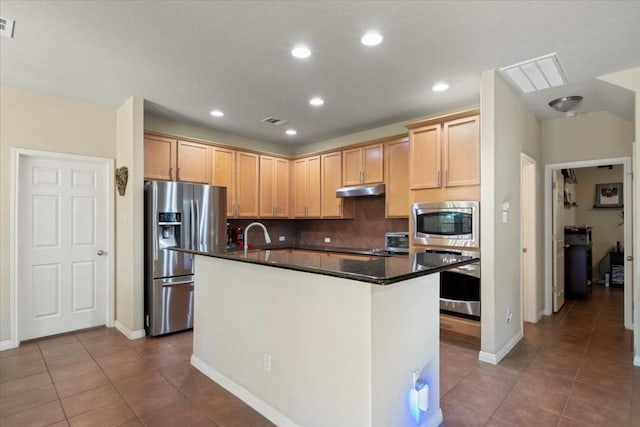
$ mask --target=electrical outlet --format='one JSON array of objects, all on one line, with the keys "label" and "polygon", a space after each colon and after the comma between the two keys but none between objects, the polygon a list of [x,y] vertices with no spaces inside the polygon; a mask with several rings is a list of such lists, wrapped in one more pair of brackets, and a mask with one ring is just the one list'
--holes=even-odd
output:
[{"label": "electrical outlet", "polygon": [[324,243],[329,243],[331,242],[331,238],[329,237],[325,237],[324,239]]},{"label": "electrical outlet", "polygon": [[513,323],[512,322],[513,315],[510,308],[508,308],[507,313],[507,323],[509,324]]},{"label": "electrical outlet", "polygon": [[271,372],[271,355],[267,353],[264,353],[263,363],[263,367],[266,372]]},{"label": "electrical outlet", "polygon": [[279,241],[285,241],[285,236],[279,236]]}]

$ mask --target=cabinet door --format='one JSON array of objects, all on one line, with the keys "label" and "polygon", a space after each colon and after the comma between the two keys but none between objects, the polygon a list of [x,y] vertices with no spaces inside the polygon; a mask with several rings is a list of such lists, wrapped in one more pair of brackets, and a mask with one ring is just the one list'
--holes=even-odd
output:
[{"label": "cabinet door", "polygon": [[148,135],[145,135],[144,142],[144,178],[151,180],[173,180],[176,172],[176,140]]},{"label": "cabinet door", "polygon": [[308,159],[298,159],[294,161],[293,168],[293,213],[294,217],[302,218],[306,216],[307,205],[308,179]]},{"label": "cabinet door", "polygon": [[212,150],[212,160],[211,185],[222,186],[227,188],[227,216],[231,217],[235,216],[235,187],[234,183],[235,173],[235,151],[223,148],[213,147]]},{"label": "cabinet door", "polygon": [[384,178],[383,170],[384,158],[383,153],[384,149],[382,144],[373,144],[375,145],[366,146],[361,148],[362,152],[363,166],[363,178],[362,183],[365,184],[379,183],[383,182]]},{"label": "cabinet door", "polygon": [[444,139],[444,156],[445,186],[450,187],[457,186],[478,185],[480,182],[480,149],[479,126],[479,116],[476,115],[444,123],[443,135]]},{"label": "cabinet door", "polygon": [[209,151],[210,147],[207,145],[183,141],[178,141],[177,160],[177,181],[207,184],[210,182],[209,175],[210,168],[209,163],[210,158]]},{"label": "cabinet door", "polygon": [[308,159],[308,180],[307,205],[307,217],[320,217],[321,213],[321,177],[320,156],[315,156]]},{"label": "cabinet door", "polygon": [[435,188],[440,187],[440,153],[442,150],[441,145],[441,125],[437,124],[416,129],[412,129],[409,133],[409,150],[411,162],[409,166],[409,173],[411,188],[415,189],[420,188]]},{"label": "cabinet door", "polygon": [[384,150],[385,155],[386,213],[386,217],[408,217],[410,209],[409,196],[409,143],[407,138],[403,138],[399,140],[386,143]]},{"label": "cabinet door", "polygon": [[289,192],[290,178],[290,169],[291,165],[289,160],[285,159],[275,158],[274,197],[274,211],[276,217],[288,218],[290,210],[289,208],[290,200]]},{"label": "cabinet door", "polygon": [[238,151],[236,154],[236,216],[241,217],[258,218],[258,200],[259,178],[259,156],[256,154]]},{"label": "cabinet door", "polygon": [[362,183],[362,148],[356,148],[342,151],[343,161],[343,186],[357,185]]},{"label": "cabinet door", "polygon": [[342,217],[342,198],[336,197],[336,190],[341,187],[342,181],[342,153],[336,151],[335,153],[325,154],[321,156],[321,215],[323,218],[330,217]]},{"label": "cabinet door", "polygon": [[275,204],[274,197],[275,162],[275,158],[267,156],[260,156],[259,200],[259,213],[260,217],[271,217],[275,216],[274,208]]}]

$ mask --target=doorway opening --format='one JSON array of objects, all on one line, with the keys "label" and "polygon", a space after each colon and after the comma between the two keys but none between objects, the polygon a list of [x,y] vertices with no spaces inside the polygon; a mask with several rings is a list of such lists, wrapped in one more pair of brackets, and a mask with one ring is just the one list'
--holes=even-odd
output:
[{"label": "doorway opening", "polygon": [[[577,230],[587,230],[591,241],[576,244],[586,243],[588,247],[583,260],[579,257],[575,260],[565,260],[569,263],[583,263],[577,269],[588,269],[588,279],[596,286],[614,285],[623,287],[624,293],[624,327],[631,330],[633,326],[632,291],[632,262],[623,254],[624,246],[631,248],[633,243],[631,221],[623,218],[633,218],[632,182],[631,177],[631,159],[626,157],[552,164],[545,166],[545,314],[549,315],[559,310],[561,304],[557,296],[556,284],[564,275],[564,267],[555,261],[559,251],[573,254],[570,249],[576,242],[564,240],[564,226],[570,226]],[[561,207],[554,208],[555,196],[562,195]],[[614,188],[615,196],[603,191],[603,188]],[[553,181],[561,182],[562,188],[553,188]],[[616,273],[615,282],[612,278],[612,271]],[[618,266],[611,270],[611,262]],[[561,247],[554,248],[560,240]],[[561,237],[553,233],[562,233]],[[570,285],[565,283],[563,289]]]}]

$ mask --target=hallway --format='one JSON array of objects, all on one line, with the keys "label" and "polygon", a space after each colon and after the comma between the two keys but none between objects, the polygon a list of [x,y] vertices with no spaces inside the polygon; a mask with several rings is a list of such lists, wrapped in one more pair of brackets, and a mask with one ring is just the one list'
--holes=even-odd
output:
[{"label": "hallway", "polygon": [[557,315],[542,318],[537,324],[524,323],[524,337],[498,366],[477,362],[477,346],[443,339],[441,343],[441,392],[445,426],[586,426],[640,426],[640,367],[633,367],[633,332],[623,328],[623,289],[594,285],[592,297],[586,301],[568,300]]},{"label": "hallway", "polygon": [[[632,333],[622,328],[623,290],[596,286],[589,301],[569,301],[558,315],[543,318],[538,324],[525,324],[525,337],[497,367],[478,361],[478,346],[444,337],[441,341],[441,402],[446,426],[616,426],[640,426],[640,368],[632,366]],[[24,343],[20,348],[0,352],[0,426],[178,426],[264,427],[274,425],[191,366],[192,336],[190,332],[162,337],[129,341],[115,329],[100,328]]]}]

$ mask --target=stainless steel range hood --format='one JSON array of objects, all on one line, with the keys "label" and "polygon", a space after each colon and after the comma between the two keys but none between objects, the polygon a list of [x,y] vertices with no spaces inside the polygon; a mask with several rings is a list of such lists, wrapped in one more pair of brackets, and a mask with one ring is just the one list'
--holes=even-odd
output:
[{"label": "stainless steel range hood", "polygon": [[350,197],[359,197],[374,196],[383,195],[385,192],[385,184],[377,184],[363,185],[343,187],[336,190],[336,197],[341,197],[345,198]]}]

